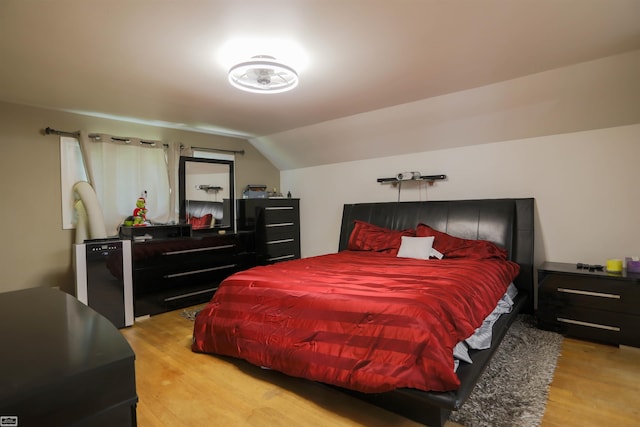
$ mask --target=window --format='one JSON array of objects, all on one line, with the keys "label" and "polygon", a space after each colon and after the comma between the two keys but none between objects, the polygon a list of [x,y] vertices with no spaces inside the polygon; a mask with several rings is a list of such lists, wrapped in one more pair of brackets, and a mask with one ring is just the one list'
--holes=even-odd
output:
[{"label": "window", "polygon": [[107,235],[117,235],[119,227],[127,217],[132,215],[137,199],[141,197],[145,197],[147,213],[146,219],[154,223],[167,223],[170,216],[170,191],[167,161],[161,143],[158,148],[153,148],[132,138],[127,142],[122,142],[120,138],[110,142],[111,137],[107,135],[102,135],[99,141],[93,141],[88,144],[88,155],[91,159],[90,163],[92,183],[103,211]]},{"label": "window", "polygon": [[[65,229],[74,228],[77,221],[73,206],[75,199],[73,185],[79,181],[90,181],[95,191],[103,213],[107,235],[116,237],[118,229],[126,217],[132,215],[138,197],[145,197],[148,211],[147,219],[156,223],[167,223],[171,216],[171,196],[166,149],[162,144],[131,138],[122,138],[105,135],[92,134],[87,141],[84,154],[79,140],[71,137],[61,137],[61,176],[63,223]],[[88,157],[83,160],[83,154]]]},{"label": "window", "polygon": [[192,157],[205,158],[211,159],[222,160],[234,161],[235,159],[234,154],[220,153],[216,152],[206,151],[196,149],[192,149]]}]

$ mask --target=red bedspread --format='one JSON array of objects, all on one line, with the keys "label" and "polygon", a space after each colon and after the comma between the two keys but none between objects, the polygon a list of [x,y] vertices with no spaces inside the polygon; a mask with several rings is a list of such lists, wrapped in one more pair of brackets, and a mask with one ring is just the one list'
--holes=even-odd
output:
[{"label": "red bedspread", "polygon": [[509,261],[460,259],[424,261],[371,252],[344,251],[339,253],[280,263],[236,273],[224,281],[209,304],[199,313],[195,321],[193,350],[242,358],[256,365],[270,368],[288,374],[364,392],[382,392],[404,387],[426,390],[444,391],[456,389],[460,383],[453,369],[453,346],[473,333],[495,306],[519,271],[518,265]]}]

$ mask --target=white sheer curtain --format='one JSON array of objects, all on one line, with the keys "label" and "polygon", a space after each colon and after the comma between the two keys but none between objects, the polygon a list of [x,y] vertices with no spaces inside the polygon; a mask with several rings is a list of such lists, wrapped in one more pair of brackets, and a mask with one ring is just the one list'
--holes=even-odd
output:
[{"label": "white sheer curtain", "polygon": [[118,235],[118,228],[127,216],[131,216],[139,197],[146,197],[147,219],[154,223],[166,223],[174,217],[174,203],[170,185],[169,162],[173,156],[165,145],[158,141],[143,140],[136,138],[124,138],[101,134],[88,134],[80,132],[80,142],[89,180],[95,190],[104,215],[107,235]]}]

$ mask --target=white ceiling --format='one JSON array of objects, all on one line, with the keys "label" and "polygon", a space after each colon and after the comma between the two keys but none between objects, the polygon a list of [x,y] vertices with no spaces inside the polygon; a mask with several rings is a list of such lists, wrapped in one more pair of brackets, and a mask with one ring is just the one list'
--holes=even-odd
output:
[{"label": "white ceiling", "polygon": [[[472,88],[629,51],[640,49],[640,0],[196,0],[0,0],[0,100],[10,102],[244,137],[264,136],[369,111]],[[225,78],[228,65],[221,62],[220,53],[230,41],[241,39],[255,39],[256,50],[249,55],[270,54],[283,58],[287,54],[259,46],[263,41],[286,40],[301,50],[305,64],[299,69],[300,85],[293,92],[271,95],[245,93],[231,87]]]}]

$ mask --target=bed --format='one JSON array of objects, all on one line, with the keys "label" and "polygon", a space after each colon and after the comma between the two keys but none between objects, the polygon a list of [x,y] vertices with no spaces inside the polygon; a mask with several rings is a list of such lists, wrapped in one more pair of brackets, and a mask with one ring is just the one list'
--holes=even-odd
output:
[{"label": "bed", "polygon": [[[194,327],[193,351],[243,358],[253,364],[329,385],[426,425],[443,425],[452,410],[459,409],[471,392],[517,313],[533,311],[533,199],[492,199],[482,200],[349,204],[344,206],[338,253],[255,268],[234,274],[223,282],[211,301],[198,315]],[[471,363],[463,362],[454,367],[453,350],[480,326],[508,289],[517,288],[509,313],[501,315],[492,327],[493,335],[489,349],[467,351]]]}]

